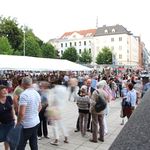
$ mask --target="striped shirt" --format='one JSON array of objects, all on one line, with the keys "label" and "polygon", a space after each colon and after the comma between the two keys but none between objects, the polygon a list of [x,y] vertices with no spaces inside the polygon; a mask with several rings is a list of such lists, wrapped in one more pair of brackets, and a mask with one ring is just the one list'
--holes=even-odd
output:
[{"label": "striped shirt", "polygon": [[89,96],[84,96],[82,97],[78,95],[76,97],[77,105],[80,111],[81,110],[89,110],[90,100]]},{"label": "striped shirt", "polygon": [[35,126],[40,123],[39,116],[39,110],[38,112],[40,101],[41,103],[41,99],[39,93],[32,88],[29,88],[27,89],[23,92],[21,93],[19,101],[19,105],[22,106],[20,105],[25,105],[26,107],[26,109],[25,114],[23,119],[22,124],[24,128],[31,128]]}]

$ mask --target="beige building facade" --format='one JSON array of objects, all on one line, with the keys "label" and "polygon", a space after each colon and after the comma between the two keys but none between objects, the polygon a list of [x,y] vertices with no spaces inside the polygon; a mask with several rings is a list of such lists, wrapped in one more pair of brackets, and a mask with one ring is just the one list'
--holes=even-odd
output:
[{"label": "beige building facade", "polygon": [[116,65],[134,66],[138,66],[141,58],[140,56],[142,52],[139,50],[139,46],[140,42],[139,37],[135,37],[131,32],[121,25],[117,25],[113,26],[105,26],[99,27],[96,29],[91,29],[78,31],[66,32],[59,38],[48,41],[59,51],[60,56],[62,55],[65,50],[66,49],[70,47],[75,47],[79,55],[85,50],[85,49],[89,51],[92,55],[93,62],[96,62],[96,58],[101,49],[105,47],[109,47],[113,54],[113,63]]}]

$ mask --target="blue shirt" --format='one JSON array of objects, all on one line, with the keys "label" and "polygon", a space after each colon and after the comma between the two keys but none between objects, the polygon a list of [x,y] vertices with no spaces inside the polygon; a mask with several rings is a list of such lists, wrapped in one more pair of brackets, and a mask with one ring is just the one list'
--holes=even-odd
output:
[{"label": "blue shirt", "polygon": [[98,80],[92,79],[91,86],[92,88],[96,89],[97,81]]},{"label": "blue shirt", "polygon": [[136,106],[136,102],[137,98],[136,91],[133,89],[127,93],[127,100],[126,101],[131,103],[131,106],[134,106],[132,107]]},{"label": "blue shirt", "polygon": [[123,88],[121,91],[122,97],[126,97],[128,92],[128,89],[127,88]]}]

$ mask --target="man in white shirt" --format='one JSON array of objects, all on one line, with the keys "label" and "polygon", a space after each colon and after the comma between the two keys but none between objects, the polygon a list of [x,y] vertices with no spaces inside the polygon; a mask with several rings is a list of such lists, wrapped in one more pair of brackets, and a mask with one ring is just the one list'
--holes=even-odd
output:
[{"label": "man in white shirt", "polygon": [[39,93],[37,91],[36,92],[32,86],[32,79],[29,77],[24,77],[22,80],[22,87],[24,88],[24,92],[21,93],[19,101],[19,112],[17,122],[17,124],[22,124],[23,126],[23,130],[21,136],[20,142],[18,147],[17,150],[25,150],[25,147],[28,140],[29,140],[29,143],[31,150],[38,150],[37,139],[37,134],[38,126],[40,122],[39,117],[39,112],[41,108],[41,101]]}]

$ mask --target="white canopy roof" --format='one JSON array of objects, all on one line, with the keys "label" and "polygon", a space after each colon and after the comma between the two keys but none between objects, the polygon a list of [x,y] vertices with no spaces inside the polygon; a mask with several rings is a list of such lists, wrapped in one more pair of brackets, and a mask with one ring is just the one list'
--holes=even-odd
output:
[{"label": "white canopy roof", "polygon": [[23,70],[40,71],[91,71],[91,68],[86,67],[72,62],[67,60],[59,59],[55,59],[41,58],[33,57],[23,56],[5,55],[0,55],[0,70]]}]

